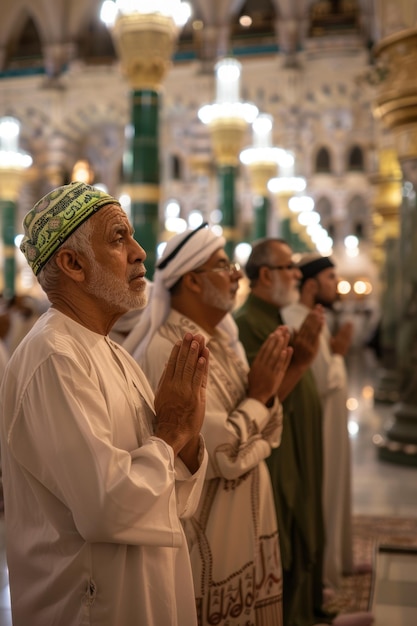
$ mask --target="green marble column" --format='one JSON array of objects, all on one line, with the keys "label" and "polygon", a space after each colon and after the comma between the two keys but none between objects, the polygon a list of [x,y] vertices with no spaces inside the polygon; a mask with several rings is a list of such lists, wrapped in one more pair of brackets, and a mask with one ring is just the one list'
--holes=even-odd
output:
[{"label": "green marble column", "polygon": [[416,200],[417,188],[417,88],[415,78],[415,71],[417,60],[417,27],[413,26],[393,33],[380,41],[373,52],[380,68],[384,70],[380,75],[374,107],[374,112],[393,133],[394,139],[402,174],[402,202],[400,212],[400,228],[399,255],[397,259],[399,296],[392,292],[392,301],[397,301],[399,316],[396,342],[397,366],[399,377],[399,401],[393,408],[393,423],[379,439],[379,454],[382,459],[398,463],[417,466],[417,204]]},{"label": "green marble column", "polygon": [[399,271],[396,276],[399,286],[397,303],[399,318],[396,341],[397,347],[397,364],[400,383],[399,395],[400,399],[393,407],[393,421],[391,425],[385,432],[378,449],[380,458],[393,462],[409,465],[417,465],[417,200],[417,176],[413,173],[417,171],[417,158],[402,162],[404,181],[403,202],[401,208],[401,227],[399,247]]},{"label": "green marble column", "polygon": [[13,201],[5,200],[0,200],[0,209],[2,221],[3,260],[3,280],[4,284],[3,291],[3,296],[5,300],[10,300],[15,294],[16,267],[15,254],[15,246],[14,242],[15,236],[15,218],[16,206]]},{"label": "green marble column", "polygon": [[230,259],[233,259],[235,247],[239,243],[239,239],[236,227],[236,193],[235,188],[236,170],[235,166],[226,166],[218,166],[218,181],[219,203],[218,207],[222,214],[222,220],[221,224],[223,229],[223,234],[226,239],[226,251]]},{"label": "green marble column", "polygon": [[153,90],[134,90],[132,97],[132,119],[133,132],[127,168],[125,174],[126,180],[129,184],[129,191],[131,199],[131,219],[137,241],[143,246],[147,254],[146,266],[148,279],[152,279],[155,267],[156,257],[156,248],[160,231],[159,216],[159,196],[160,174],[159,151],[159,93]]},{"label": "green marble column", "polygon": [[380,325],[378,353],[379,363],[374,391],[375,401],[392,403],[398,400],[398,387],[399,383],[396,352],[397,330],[400,322],[398,304],[399,299],[398,288],[400,283],[399,276],[399,242],[400,220],[399,213],[402,200],[402,174],[396,150],[391,147],[378,150],[378,170],[369,177],[374,189],[372,203],[373,215],[373,243],[372,258],[379,268],[381,289],[380,304],[382,314]]},{"label": "green marble column", "polygon": [[147,278],[152,279],[154,273],[158,236],[160,231],[158,213],[160,195],[159,152],[159,115],[160,95],[164,79],[170,67],[172,55],[176,44],[179,29],[172,16],[162,12],[146,13],[132,10],[130,14],[119,12],[111,31],[116,50],[121,62],[122,69],[128,80],[132,90],[132,104],[131,123],[133,127],[133,133],[126,157],[125,190],[131,197],[132,224],[135,229],[135,236],[147,253]]},{"label": "green marble column", "polygon": [[254,206],[254,213],[253,236],[253,240],[261,239],[267,236],[268,232],[268,226],[270,207],[270,202],[269,197],[263,195],[255,197]]}]

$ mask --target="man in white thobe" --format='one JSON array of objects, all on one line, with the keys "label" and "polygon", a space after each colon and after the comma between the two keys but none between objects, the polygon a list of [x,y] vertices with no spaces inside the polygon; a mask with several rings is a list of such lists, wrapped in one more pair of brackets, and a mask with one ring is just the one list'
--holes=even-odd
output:
[{"label": "man in white thobe", "polygon": [[282,577],[277,526],[270,478],[264,460],[280,442],[282,426],[282,410],[276,394],[289,361],[288,331],[282,328],[269,336],[260,352],[260,356],[249,371],[242,347],[237,339],[237,328],[229,313],[233,306],[241,273],[239,267],[230,263],[224,249],[225,241],[205,227],[178,235],[170,240],[157,267],[149,305],[129,341],[130,346],[155,389],[168,354],[184,332],[203,334],[210,352],[210,371],[207,387],[207,406],[203,432],[209,455],[209,464],[202,498],[197,513],[184,524],[190,548],[199,625],[238,626],[243,624],[277,626],[282,625]]},{"label": "man in white thobe", "polygon": [[[324,581],[329,587],[337,589],[340,585],[342,574],[353,573],[352,538],[351,475],[351,464],[350,445],[347,426],[347,410],[346,403],[348,395],[346,366],[344,357],[350,345],[352,336],[352,325],[346,322],[332,338],[328,324],[323,326],[320,337],[319,349],[311,367],[323,407],[323,508],[326,536],[324,559]],[[284,308],[282,312],[283,318],[288,325],[299,328],[309,312],[318,303],[329,309],[337,299],[337,277],[334,264],[330,258],[315,254],[305,254],[298,265],[302,274],[299,303]]]},{"label": "man in white thobe", "polygon": [[51,308],[40,318],[10,358],[0,394],[1,441],[4,479],[7,552],[14,626],[196,626],[196,617],[190,560],[181,520],[193,514],[199,502],[208,456],[199,434],[205,411],[204,391],[207,375],[208,351],[201,336],[185,335],[172,352],[155,398],[140,368],[124,349],[107,337],[113,322],[129,309],[145,306],[144,252],[134,238],[126,215],[115,198],[83,183],[73,183],[57,189],[41,199],[25,219],[25,236],[21,248],[51,302]]}]

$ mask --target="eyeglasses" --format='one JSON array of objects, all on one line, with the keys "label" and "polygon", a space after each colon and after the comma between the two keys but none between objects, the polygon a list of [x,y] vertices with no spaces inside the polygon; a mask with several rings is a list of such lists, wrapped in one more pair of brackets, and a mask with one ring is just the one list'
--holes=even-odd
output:
[{"label": "eyeglasses", "polygon": [[286,265],[276,265],[278,266],[265,265],[263,265],[271,270],[278,270],[280,271],[285,270],[289,271],[293,270],[297,268],[297,266],[296,264],[291,262]]},{"label": "eyeglasses", "polygon": [[194,270],[195,273],[218,272],[226,272],[230,275],[234,274],[235,273],[240,272],[240,265],[237,263],[231,263],[225,265],[212,268],[200,269]]}]

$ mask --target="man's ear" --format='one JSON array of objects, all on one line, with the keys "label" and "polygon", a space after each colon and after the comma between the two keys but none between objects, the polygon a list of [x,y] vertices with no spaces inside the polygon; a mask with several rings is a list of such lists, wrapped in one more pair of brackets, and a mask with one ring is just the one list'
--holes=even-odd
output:
[{"label": "man's ear", "polygon": [[70,248],[64,248],[58,252],[56,258],[56,263],[63,273],[64,273],[73,280],[77,282],[81,282],[85,280],[85,273],[82,261],[78,253]]},{"label": "man's ear", "polygon": [[258,282],[259,282],[264,285],[270,285],[272,281],[272,273],[271,269],[266,266],[261,266],[259,269]]},{"label": "man's ear", "polygon": [[182,285],[187,289],[193,292],[197,293],[201,293],[201,281],[199,275],[192,271],[185,274],[182,278]]},{"label": "man's ear", "polygon": [[315,277],[311,277],[313,278],[308,278],[304,283],[308,290],[310,294],[314,296],[318,293],[319,289],[319,285],[318,282]]}]

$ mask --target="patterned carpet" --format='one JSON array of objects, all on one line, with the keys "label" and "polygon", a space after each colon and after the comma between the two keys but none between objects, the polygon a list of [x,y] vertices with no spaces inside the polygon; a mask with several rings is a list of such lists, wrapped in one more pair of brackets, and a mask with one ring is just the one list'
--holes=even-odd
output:
[{"label": "patterned carpet", "polygon": [[[354,546],[354,557],[356,563],[366,562],[373,563],[376,550],[378,545],[407,546],[417,546],[417,519],[409,519],[392,517],[355,516],[353,522]],[[372,573],[345,577],[341,588],[334,601],[328,604],[326,608],[343,613],[349,613],[359,611],[368,611],[373,579]]]}]

